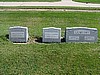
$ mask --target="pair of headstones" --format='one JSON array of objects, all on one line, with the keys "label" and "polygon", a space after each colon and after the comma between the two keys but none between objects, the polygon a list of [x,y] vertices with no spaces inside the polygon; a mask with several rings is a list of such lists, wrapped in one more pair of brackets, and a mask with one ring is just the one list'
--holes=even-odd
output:
[{"label": "pair of headstones", "polygon": [[[95,28],[80,27],[69,27],[71,28],[66,28],[65,32],[65,36],[64,39],[65,37],[65,42],[97,42],[98,34],[98,30]],[[25,42],[25,44],[28,40],[28,36],[29,38],[28,33],[28,28],[26,27],[17,26],[13,27],[10,27],[9,30],[9,37],[10,41],[15,42]],[[43,28],[43,35],[42,42],[61,42],[61,28],[49,27],[47,28]]]},{"label": "pair of headstones", "polygon": [[[15,43],[26,43],[28,40],[28,28],[26,27],[16,26],[14,27],[10,27],[9,30],[9,40]],[[60,33],[61,29],[62,28],[43,28],[43,42],[61,42],[60,38],[61,36],[61,31]],[[45,38],[44,39],[44,37],[45,37]]]},{"label": "pair of headstones", "polygon": [[[79,27],[68,27],[70,28],[66,28],[65,31],[65,36],[64,39],[65,37],[65,42],[97,42],[98,34],[98,30],[95,28],[80,27]],[[51,27],[47,28],[43,28],[43,42],[61,42],[61,28],[58,28]]]}]

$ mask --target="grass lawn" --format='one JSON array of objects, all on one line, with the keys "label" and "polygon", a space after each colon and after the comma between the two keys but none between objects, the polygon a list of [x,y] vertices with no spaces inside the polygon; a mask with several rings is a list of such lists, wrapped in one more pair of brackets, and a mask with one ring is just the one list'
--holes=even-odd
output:
[{"label": "grass lawn", "polygon": [[62,0],[0,0],[0,2],[53,2],[60,1]]},{"label": "grass lawn", "polygon": [[100,3],[100,0],[72,0],[74,1],[83,2],[87,3],[85,2],[92,3]]},{"label": "grass lawn", "polygon": [[13,6],[15,7],[9,6],[0,6],[0,9],[48,9],[53,10],[51,9],[55,10],[54,9],[56,10],[57,9],[61,9],[65,10],[63,9],[68,10],[66,9],[73,10],[100,10],[99,6],[98,8],[92,7],[94,8],[88,7],[74,7],[62,6]]},{"label": "grass lawn", "polygon": [[40,43],[35,43],[29,42],[32,44],[26,44],[28,45],[22,44],[16,45],[11,43],[6,37],[7,33],[8,35],[8,30],[10,26],[27,26],[29,29],[29,34],[32,42],[35,37],[41,37],[42,35],[42,28],[51,26],[58,27],[62,28],[62,36],[64,35],[64,31],[66,27],[80,26],[89,27],[94,27],[98,29],[99,32],[100,30],[100,13],[79,12],[49,12],[51,11],[43,12],[19,12],[12,12],[8,11],[10,12],[0,12],[0,55],[0,75],[98,75],[100,74],[100,31],[99,34],[98,39],[99,41],[96,43],[53,43],[48,43],[50,44],[44,43],[46,44]]}]

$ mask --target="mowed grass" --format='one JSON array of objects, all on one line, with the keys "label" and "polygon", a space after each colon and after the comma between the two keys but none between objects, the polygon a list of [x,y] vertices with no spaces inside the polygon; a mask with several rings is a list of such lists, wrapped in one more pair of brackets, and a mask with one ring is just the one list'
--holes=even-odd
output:
[{"label": "mowed grass", "polygon": [[72,0],[75,1],[88,3],[100,3],[100,0]]},{"label": "mowed grass", "polygon": [[0,0],[0,2],[53,2],[60,1],[62,0]]},{"label": "mowed grass", "polygon": [[39,37],[38,38],[42,36],[42,28],[45,27],[49,27],[53,26],[54,27],[58,27],[62,28],[62,36],[64,35],[64,31],[66,27],[89,27],[93,28],[94,27],[98,29],[99,32],[100,30],[100,13],[79,12],[49,12],[51,11],[43,12],[10,12],[4,11],[6,12],[0,12],[0,55],[0,75],[99,75],[100,73],[100,31],[98,34],[98,42],[96,43],[36,43],[30,42],[30,44],[14,44],[7,39],[6,35],[8,34],[8,30],[10,26],[27,26],[29,29],[29,34],[32,42],[35,38],[35,37]]}]

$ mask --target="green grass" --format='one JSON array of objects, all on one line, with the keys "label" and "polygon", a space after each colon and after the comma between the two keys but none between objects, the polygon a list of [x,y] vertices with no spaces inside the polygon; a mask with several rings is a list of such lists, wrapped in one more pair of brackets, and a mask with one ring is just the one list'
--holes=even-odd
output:
[{"label": "green grass", "polygon": [[9,6],[0,6],[0,9],[6,9],[4,10],[9,9],[62,9],[67,10],[65,9],[74,10],[100,10],[100,8],[88,7],[74,7],[62,6],[17,6],[13,7]]},{"label": "green grass", "polygon": [[42,35],[42,28],[45,27],[49,27],[51,26],[58,27],[62,28],[62,36],[64,35],[64,31],[66,27],[80,26],[87,27],[94,27],[98,29],[99,32],[100,30],[100,13],[79,12],[49,12],[51,11],[43,12],[12,12],[8,11],[10,12],[0,12],[0,55],[0,75],[98,75],[100,74],[100,39],[100,32],[98,33],[99,37],[98,39],[99,41],[96,43],[49,43],[51,44],[43,43],[35,43],[29,42],[32,44],[23,45],[25,44],[16,45],[12,44],[5,36],[8,34],[8,30],[10,26],[18,26],[16,25],[22,26],[26,26],[30,29],[29,30],[30,37],[32,42],[35,37],[41,37]]},{"label": "green grass", "polygon": [[0,2],[51,2],[60,1],[62,0],[0,0]]},{"label": "green grass", "polygon": [[85,2],[90,3],[100,3],[100,0],[72,0],[74,1],[83,2],[87,3]]}]

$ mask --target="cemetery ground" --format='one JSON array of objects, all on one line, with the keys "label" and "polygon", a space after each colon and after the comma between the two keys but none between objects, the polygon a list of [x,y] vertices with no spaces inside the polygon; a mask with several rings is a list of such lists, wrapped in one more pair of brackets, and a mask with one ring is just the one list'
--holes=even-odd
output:
[{"label": "cemetery ground", "polygon": [[95,8],[87,7],[77,7],[63,6],[13,6],[15,7],[9,6],[0,6],[0,11],[15,11],[13,10],[18,11],[24,10],[25,12],[25,10],[28,11],[34,10],[39,11],[41,8],[41,11],[45,10],[54,11],[58,11],[56,10],[60,11],[63,10],[61,11],[72,10],[77,10],[75,11],[79,10],[77,11],[82,10],[84,10],[82,11],[87,10],[89,13],[89,11],[96,12],[100,11],[100,8],[99,7]]},{"label": "cemetery ground", "polygon": [[0,2],[53,2],[60,1],[62,0],[0,0]]},{"label": "cemetery ground", "polygon": [[72,0],[74,1],[87,3],[100,3],[100,0]]},{"label": "cemetery ground", "polygon": [[[100,73],[100,31],[98,34],[98,42],[96,43],[64,43],[66,42],[60,43],[41,43],[39,40],[36,44],[34,41],[34,39],[38,39],[42,37],[42,28],[47,27],[58,27],[62,29],[62,37],[64,36],[64,32],[66,27],[84,27],[97,28],[99,32],[100,30],[100,13],[88,12],[68,12],[42,11],[4,11],[0,12],[0,56],[0,75],[99,75]],[[8,40],[9,27],[11,27],[12,26],[25,26],[29,28],[29,34],[30,36],[28,44],[14,44]]]}]

